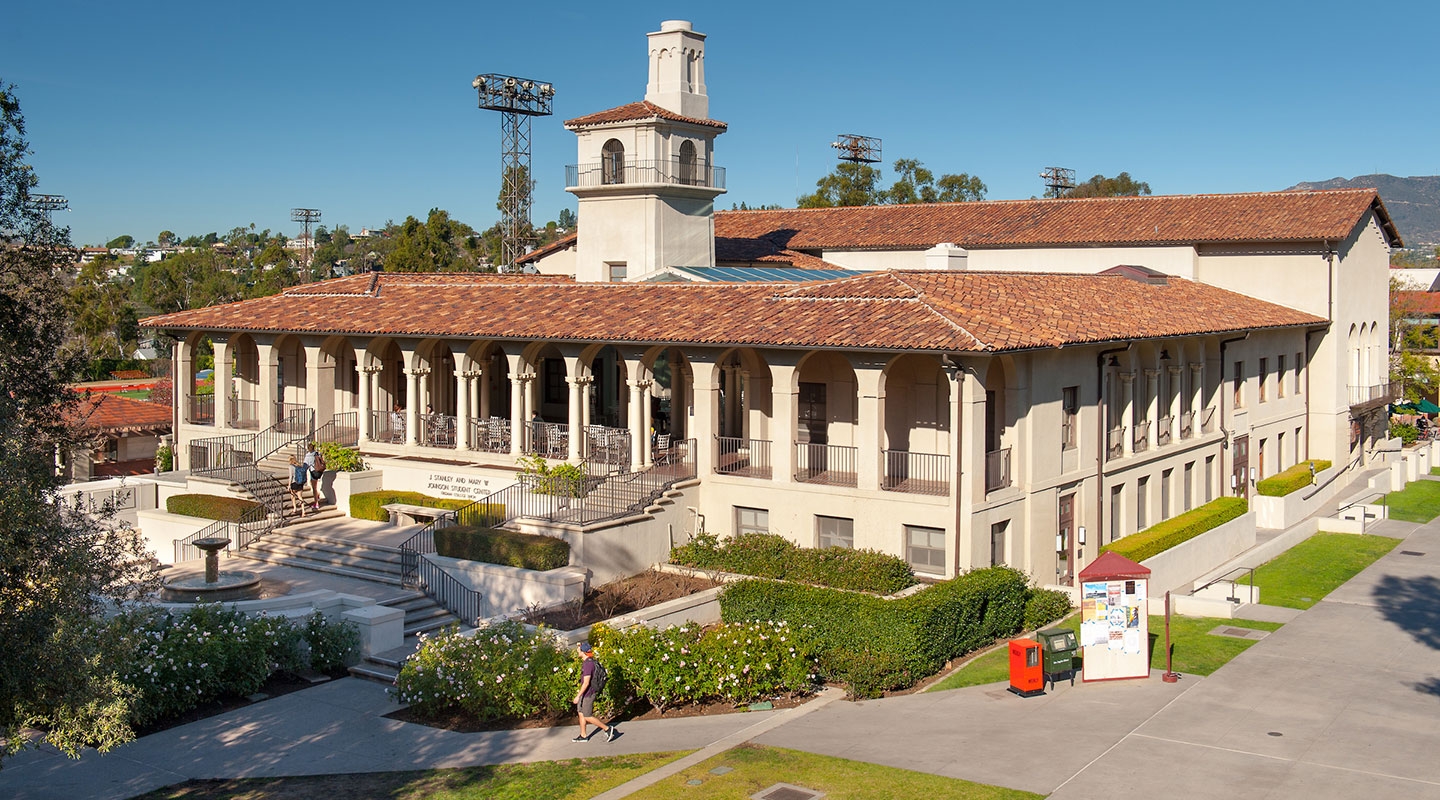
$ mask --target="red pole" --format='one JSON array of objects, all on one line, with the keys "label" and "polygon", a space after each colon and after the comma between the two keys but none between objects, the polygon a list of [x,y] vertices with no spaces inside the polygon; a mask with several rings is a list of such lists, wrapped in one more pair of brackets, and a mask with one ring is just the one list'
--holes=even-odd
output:
[{"label": "red pole", "polygon": [[1167,591],[1165,597],[1165,622],[1166,644],[1166,669],[1162,676],[1162,681],[1169,683],[1173,683],[1178,681],[1179,677],[1172,669],[1172,651],[1170,629],[1170,616],[1171,612],[1170,597],[1170,591]]}]

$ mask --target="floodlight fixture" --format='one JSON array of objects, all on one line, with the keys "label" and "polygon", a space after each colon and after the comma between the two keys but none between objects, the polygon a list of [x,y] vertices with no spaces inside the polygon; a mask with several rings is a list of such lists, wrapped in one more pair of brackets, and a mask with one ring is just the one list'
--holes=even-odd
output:
[{"label": "floodlight fixture", "polygon": [[308,282],[311,267],[313,246],[313,240],[311,236],[311,224],[320,222],[321,216],[321,210],[312,208],[291,208],[291,221],[300,222],[304,224],[305,246],[305,267],[300,272],[301,282]]},{"label": "floodlight fixture", "polygon": [[881,161],[881,142],[879,138],[862,136],[853,134],[841,134],[830,146],[840,151],[839,160],[855,163],[877,163]]},{"label": "floodlight fixture", "polygon": [[531,117],[552,115],[555,89],[550,83],[504,75],[480,74],[472,82],[472,87],[478,91],[478,108],[501,112],[502,151],[501,230],[502,246],[501,271],[511,272],[520,270],[517,263],[528,251],[534,239],[531,217],[533,179],[531,175]]}]

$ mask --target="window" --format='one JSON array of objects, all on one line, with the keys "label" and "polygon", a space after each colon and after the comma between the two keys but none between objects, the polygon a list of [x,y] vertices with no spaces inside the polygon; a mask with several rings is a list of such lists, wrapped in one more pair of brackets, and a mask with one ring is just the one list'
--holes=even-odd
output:
[{"label": "window", "polygon": [[1237,361],[1233,363],[1233,376],[1232,380],[1233,388],[1233,408],[1240,408],[1244,407],[1243,396],[1243,392],[1245,376],[1244,361]]},{"label": "window", "polygon": [[566,403],[568,397],[565,379],[565,365],[563,361],[555,359],[547,359],[541,362],[543,379],[543,395],[542,402],[549,404]]},{"label": "window", "polygon": [[853,520],[848,518],[829,517],[817,515],[818,548],[839,547],[853,550],[854,545],[853,528]]},{"label": "window", "polygon": [[748,533],[768,533],[770,529],[768,521],[768,510],[734,506],[735,521],[734,530],[736,536]]},{"label": "window", "polygon": [[1303,363],[1303,353],[1296,353],[1295,358],[1293,384],[1294,394],[1298,395],[1302,392],[1301,374]]},{"label": "window", "polygon": [[1204,496],[1205,502],[1209,502],[1214,499],[1213,484],[1215,465],[1215,456],[1207,456],[1205,461],[1204,476],[1205,487]]},{"label": "window", "polygon": [[1147,501],[1148,489],[1148,476],[1139,478],[1137,486],[1136,517],[1136,525],[1137,531],[1145,529],[1148,525],[1148,505]]},{"label": "window", "polygon": [[628,273],[627,262],[606,262],[607,274],[607,280],[610,282],[622,282],[626,281]]},{"label": "window", "polygon": [[1294,432],[1293,446],[1294,448],[1294,459],[1292,463],[1298,463],[1306,457],[1306,454],[1302,452],[1303,428],[1297,427]]},{"label": "window", "polygon": [[945,570],[945,529],[906,525],[903,527],[906,541],[906,558],[911,567],[918,572],[943,574]]},{"label": "window", "polygon": [[1166,519],[1170,518],[1172,514],[1171,505],[1171,486],[1173,475],[1173,469],[1167,469],[1162,471],[1160,487],[1161,492],[1160,509],[1160,519]]},{"label": "window", "polygon": [[686,140],[680,146],[678,160],[678,182],[683,185],[699,185],[697,170],[696,148],[693,142]]},{"label": "window", "polygon": [[1112,487],[1110,499],[1110,542],[1114,541],[1121,537],[1123,532],[1121,521],[1123,510],[1123,498],[1124,484]]},{"label": "window", "polygon": [[1277,398],[1283,398],[1285,394],[1286,360],[1286,355],[1277,355],[1276,374],[1277,378],[1276,383],[1276,394]]},{"label": "window", "polygon": [[1078,386],[1063,387],[1062,394],[1062,449],[1072,449],[1076,447],[1076,433],[1078,409]]},{"label": "window", "polygon": [[1195,462],[1189,462],[1184,465],[1183,480],[1183,511],[1190,511],[1193,507],[1193,475]]},{"label": "window", "polygon": [[601,180],[603,184],[624,184],[625,170],[624,147],[617,139],[610,139],[602,147]]},{"label": "window", "polygon": [[991,565],[993,566],[1005,564],[1006,533],[1009,520],[992,524],[991,529]]},{"label": "window", "polygon": [[1263,403],[1267,402],[1268,363],[1268,358],[1260,358],[1258,369],[1258,402]]}]

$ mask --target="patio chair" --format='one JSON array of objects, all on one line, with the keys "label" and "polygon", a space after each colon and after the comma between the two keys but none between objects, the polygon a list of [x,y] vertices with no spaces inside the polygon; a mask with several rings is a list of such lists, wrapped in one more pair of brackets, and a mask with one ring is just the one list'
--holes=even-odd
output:
[{"label": "patio chair", "polygon": [[652,462],[656,465],[665,465],[671,463],[672,453],[671,434],[658,434],[652,456]]}]

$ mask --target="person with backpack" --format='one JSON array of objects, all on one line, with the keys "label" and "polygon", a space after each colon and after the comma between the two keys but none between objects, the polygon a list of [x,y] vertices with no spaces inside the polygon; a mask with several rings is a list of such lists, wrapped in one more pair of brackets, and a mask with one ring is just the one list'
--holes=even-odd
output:
[{"label": "person with backpack", "polygon": [[308,468],[298,460],[293,453],[289,458],[290,474],[289,488],[292,501],[293,510],[299,513],[302,518],[306,515],[302,495],[308,476]]},{"label": "person with backpack", "polygon": [[614,742],[622,734],[615,725],[607,725],[594,716],[593,706],[595,699],[604,687],[607,677],[605,669],[594,656],[593,648],[588,641],[582,641],[578,646],[582,660],[581,683],[574,700],[578,710],[579,718],[580,734],[570,741],[577,743],[583,743],[588,741],[587,723],[592,724],[605,732],[607,742]]},{"label": "person with backpack", "polygon": [[321,506],[320,495],[320,484],[326,469],[326,465],[323,455],[318,451],[314,442],[308,442],[308,447],[304,462],[310,473],[310,481],[312,489],[313,509],[318,512]]}]

